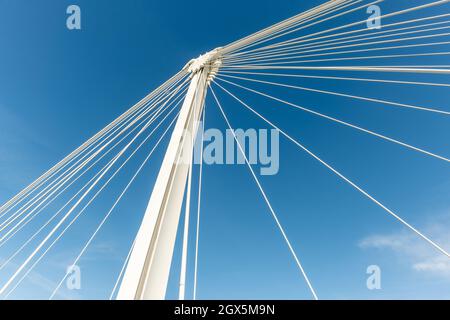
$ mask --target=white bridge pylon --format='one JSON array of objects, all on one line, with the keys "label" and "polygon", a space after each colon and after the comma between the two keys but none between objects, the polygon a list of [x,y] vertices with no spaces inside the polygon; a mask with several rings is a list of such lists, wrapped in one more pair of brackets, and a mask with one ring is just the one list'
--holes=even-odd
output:
[{"label": "white bridge pylon", "polygon": [[192,138],[197,135],[199,121],[203,111],[208,84],[213,79],[221,64],[221,56],[220,47],[189,62],[185,67],[191,74],[190,85],[169,143],[142,222],[135,240],[135,244],[130,256],[117,297],[120,300],[129,300],[134,299],[141,300],[160,300],[165,298],[176,237],[186,186],[189,169],[193,158],[193,147]]},{"label": "white bridge pylon", "polygon": [[[330,101],[337,106],[348,102],[359,111],[363,109],[384,110],[389,108],[444,117],[450,116],[448,108],[413,102],[413,96],[402,102],[403,94],[389,98],[375,96],[398,88],[400,94],[432,87],[430,97],[445,96],[450,85],[449,46],[448,18],[450,14],[450,0],[428,0],[421,4],[407,2],[376,0],[324,0],[322,4],[191,60],[185,67],[92,137],[0,207],[0,243],[2,260],[0,270],[7,280],[0,285],[0,299],[7,299],[13,294],[22,299],[15,291],[43,259],[90,207],[140,149],[146,147],[154,133],[161,133],[153,147],[97,226],[70,265],[77,265],[130,188],[166,134],[172,134],[142,221],[109,297],[120,299],[165,299],[183,201],[185,210],[179,289],[180,300],[185,298],[191,188],[194,145],[200,118],[205,118],[204,105],[208,90],[229,130],[233,128],[220,101],[222,94],[275,130],[317,164],[379,208],[388,217],[400,224],[447,258],[450,251],[407,221],[416,216],[399,214],[383,201],[374,196],[369,185],[361,185],[321,155],[316,154],[313,145],[305,144],[300,132],[293,134],[285,129],[279,116],[276,122],[268,113],[298,111],[340,127],[366,135],[448,164],[450,157],[387,134],[321,111],[317,97],[334,97]],[[319,299],[309,278],[295,249],[299,243],[290,242],[277,213],[245,154],[245,149],[234,135],[236,144],[245,161],[270,214],[313,298]],[[198,171],[198,197],[193,286],[193,300],[197,298],[198,253],[200,234],[202,171],[202,165]],[[378,20],[383,22],[380,29],[368,28],[370,6],[387,4]],[[61,268],[61,278],[49,299],[71,297],[62,294],[63,285],[71,274]],[[257,97],[271,101],[273,109],[258,110],[251,99]],[[296,92],[311,94],[310,106],[304,106]],[[170,120],[163,133],[156,130]],[[398,119],[387,116],[391,124],[397,124]],[[341,108],[343,118],[351,108]],[[362,93],[353,93],[360,82]],[[77,233],[77,242],[85,239]],[[429,104],[443,101],[430,99]],[[389,3],[398,3],[389,10]],[[328,128],[314,127],[317,131]],[[440,6],[439,11],[429,9]],[[347,88],[346,83],[356,84]]]}]

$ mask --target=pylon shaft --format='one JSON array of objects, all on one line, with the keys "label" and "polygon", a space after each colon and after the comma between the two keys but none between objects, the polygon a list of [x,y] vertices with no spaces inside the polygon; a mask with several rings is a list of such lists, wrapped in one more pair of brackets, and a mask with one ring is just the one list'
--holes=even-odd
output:
[{"label": "pylon shaft", "polygon": [[125,300],[136,299],[164,299],[168,280],[180,215],[190,163],[192,159],[192,138],[184,133],[191,131],[190,134],[195,137],[198,128],[198,124],[203,108],[208,78],[209,68],[205,67],[194,73],[170,141],[142,222],[119,290],[117,298]]}]

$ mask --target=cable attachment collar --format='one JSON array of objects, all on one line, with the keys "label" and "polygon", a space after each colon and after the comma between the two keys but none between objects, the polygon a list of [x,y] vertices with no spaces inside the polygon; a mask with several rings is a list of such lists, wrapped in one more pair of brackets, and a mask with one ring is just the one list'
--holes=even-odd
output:
[{"label": "cable attachment collar", "polygon": [[221,48],[220,47],[211,51],[199,56],[198,58],[190,60],[186,65],[184,69],[188,71],[192,76],[198,72],[207,68],[208,70],[208,84],[212,81],[217,74],[222,64]]}]

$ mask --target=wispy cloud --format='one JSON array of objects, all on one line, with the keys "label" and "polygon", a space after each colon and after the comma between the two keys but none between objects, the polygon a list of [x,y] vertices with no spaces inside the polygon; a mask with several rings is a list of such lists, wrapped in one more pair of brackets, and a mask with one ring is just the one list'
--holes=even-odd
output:
[{"label": "wispy cloud", "polygon": [[122,261],[123,257],[118,249],[117,245],[112,242],[106,241],[101,242],[92,244],[88,252],[84,255],[83,260],[87,261],[90,260],[96,261],[100,259],[113,260],[118,261]]},{"label": "wispy cloud", "polygon": [[[38,287],[44,290],[49,293],[49,296],[57,286],[57,282],[50,280],[41,274],[33,271],[28,276],[28,278],[29,282]],[[58,299],[69,300],[80,300],[81,296],[74,290],[70,291],[70,294],[68,294],[63,290],[59,290],[56,295],[57,300]]]},{"label": "wispy cloud", "polygon": [[442,274],[446,276],[450,279],[450,259],[447,257],[443,256],[439,256],[422,262],[419,262],[413,265],[413,268],[418,271],[427,271],[435,273]]},{"label": "wispy cloud", "polygon": [[[423,273],[427,273],[450,281],[450,259],[434,248],[420,237],[409,231],[402,231],[397,233],[372,235],[363,239],[359,242],[359,246],[364,249],[389,250],[401,258],[406,260],[410,265],[412,270]],[[438,221],[428,225],[423,231],[427,235],[434,241],[446,250],[450,252],[450,216],[446,216]]]},{"label": "wispy cloud", "polygon": [[[20,284],[16,288],[15,285],[19,282],[14,282],[14,285],[11,286],[12,294],[19,294],[16,296],[12,295],[7,298],[9,299],[20,298],[22,290],[23,290],[29,293],[36,288],[42,290],[48,294],[48,296],[39,297],[44,299],[50,296],[53,291],[57,286],[57,282],[51,280],[47,277],[37,271],[31,270],[23,280],[19,277]],[[68,293],[64,292],[64,290],[59,290],[56,295],[56,299],[71,300],[79,300],[83,297],[77,292],[73,290]],[[9,262],[7,266],[10,271],[15,270],[20,266],[14,263]],[[5,260],[0,258],[0,265],[4,265]],[[5,299],[5,296],[1,297]]]}]

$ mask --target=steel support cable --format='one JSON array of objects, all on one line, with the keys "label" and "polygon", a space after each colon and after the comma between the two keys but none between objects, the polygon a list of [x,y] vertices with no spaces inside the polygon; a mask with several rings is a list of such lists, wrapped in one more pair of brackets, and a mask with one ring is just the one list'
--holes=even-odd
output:
[{"label": "steel support cable", "polygon": [[143,142],[129,157],[103,185],[97,192],[81,210],[69,223],[59,234],[53,241],[38,258],[32,265],[17,282],[13,288],[5,295],[3,299],[7,299],[11,293],[15,291],[15,290],[35,267],[65,233],[76,221],[90,204],[93,202],[102,191],[110,182],[115,176],[123,167],[134,154],[145,142]]},{"label": "steel support cable", "polygon": [[[154,146],[139,167],[130,180],[116,200],[110,209],[101,221],[89,239],[85,244],[71,265],[77,265],[79,261],[86,251],[96,236],[103,226],[107,221],[112,213],[135,180],[142,170],[154,152],[166,135],[175,122],[178,117],[179,113],[172,120]],[[55,295],[60,288],[62,284],[67,278],[68,274],[66,273],[53,291],[49,299],[51,300]]]},{"label": "steel support cable", "polygon": [[[187,181],[185,201],[185,211],[182,241],[181,264],[180,270],[179,287],[179,300],[185,300],[185,293],[186,275],[187,267],[188,251],[189,229],[190,218],[191,200],[192,174],[193,169],[194,145],[195,139],[194,135],[195,129],[195,122],[191,120],[191,125],[189,129],[191,137],[189,148],[189,164]],[[198,112],[195,107],[203,108],[203,103],[198,100],[204,97],[199,97],[199,91],[197,90],[194,96],[194,108],[192,111],[192,116]]]},{"label": "steel support cable", "polygon": [[[292,48],[303,48],[309,46],[316,46],[320,44],[328,44],[347,39],[353,39],[362,37],[375,34],[377,35],[406,30],[415,29],[426,26],[448,23],[447,20],[440,22],[417,25],[401,28],[397,28],[390,30],[384,30],[387,28],[400,25],[407,24],[450,16],[450,14],[443,14],[440,15],[422,18],[384,25],[383,26],[383,31],[371,30],[367,33],[353,36],[341,37],[334,39],[319,41],[312,39],[308,39],[287,45],[280,48],[275,47],[273,48],[265,47],[259,51],[247,54],[236,56],[229,56],[223,57],[224,61],[233,61],[239,59],[258,57],[268,54],[274,54],[283,52]],[[334,37],[368,31],[366,28],[334,34],[323,38],[327,39],[332,36]],[[307,42],[314,41],[311,43]]]},{"label": "steel support cable", "polygon": [[[450,2],[450,0],[440,0],[434,2],[414,7],[398,11],[393,12],[385,15],[380,16],[379,19],[384,19],[404,14],[436,6],[446,4]],[[367,20],[364,20],[356,22],[337,27],[309,34],[298,38],[285,41],[279,43],[276,45],[283,45],[291,43],[291,42],[313,37],[319,35],[355,26],[367,23]],[[245,54],[256,51],[257,49],[249,51],[240,54]],[[314,38],[316,40],[320,38]]]},{"label": "steel support cable", "polygon": [[[345,0],[339,5],[335,7],[330,7],[322,11],[316,12],[307,18],[298,21],[284,28],[272,33],[268,34],[262,39],[253,43],[251,43],[239,49],[238,51],[251,47],[267,41],[264,39],[271,38],[282,33],[311,21],[314,21],[321,17],[342,9],[349,6],[364,0]],[[226,56],[232,55],[229,52]],[[383,1],[385,0],[378,0]]]},{"label": "steel support cable", "polygon": [[[240,88],[259,95],[295,108],[315,115],[340,124],[357,130],[374,136],[382,139],[402,146],[407,148],[435,158],[446,162],[450,162],[450,159],[414,146],[396,139],[392,138],[358,126],[321,113],[298,105],[264,93],[241,85],[235,83],[218,77],[217,79]],[[262,82],[262,83],[271,84],[271,83]],[[243,80],[247,79],[242,78]],[[295,87],[292,89],[296,89]]]},{"label": "steel support cable", "polygon": [[116,125],[122,121],[136,110],[140,108],[142,104],[144,104],[155,94],[167,86],[167,84],[173,82],[179,77],[184,74],[185,75],[187,71],[181,71],[175,75],[158,88],[144,98],[100,131],[93,136],[63,159],[29,185],[0,207],[0,213],[4,212],[4,210],[8,208],[15,202],[27,194],[43,181],[53,174],[57,170],[68,162],[80,152],[107,132]]},{"label": "steel support cable", "polygon": [[218,83],[214,81],[214,83],[231,96],[238,101],[249,110],[251,111],[261,119],[278,131],[289,140],[299,147],[347,183],[358,191],[377,205],[400,222],[405,226],[446,256],[450,258],[450,254],[438,244],[426,236],[417,229],[410,224],[368,193],[363,189],[340,172],[322,159],[299,142],[293,138],[284,131],[257,112],[240,99],[233,94]]},{"label": "steel support cable", "polygon": [[[298,27],[303,25],[309,22],[317,20],[322,17],[331,14],[335,12],[364,1],[365,0],[347,0],[334,7],[330,7],[312,14],[311,16],[305,19],[298,21],[294,23],[288,27],[278,31],[278,32],[273,33],[266,38],[262,39],[247,46],[246,47],[257,45],[262,41],[268,38],[271,38],[278,35]],[[245,48],[241,48],[240,50],[245,50]],[[385,1],[381,0],[379,1]]]},{"label": "steel support cable", "polygon": [[244,150],[237,138],[233,129],[212,87],[210,87],[211,91],[218,106],[229,128],[232,133],[241,153],[244,158],[247,165],[250,170],[253,177],[273,217],[276,223],[278,228],[282,235],[288,247],[290,252],[294,259],[298,267],[310,290],[315,300],[318,300],[318,297],[299,259],[288,238],[286,233],[265,192],[261,184],[249,162],[246,155]]},{"label": "steel support cable", "polygon": [[[81,164],[79,164],[82,160],[86,159],[87,155],[82,158],[82,159],[65,171],[63,175],[67,178],[67,172],[72,172],[76,169],[72,170],[74,166],[78,165],[77,170],[84,166],[90,161],[104,149],[116,139],[126,132],[130,128],[137,123],[145,116],[151,111],[154,111],[153,113],[158,112],[153,110],[154,105],[150,105],[146,110],[147,111],[143,113],[136,118],[124,128],[111,140],[104,145],[99,148],[94,154],[89,153],[90,157]],[[18,210],[16,213],[21,210],[27,205],[34,200],[50,187],[54,185],[52,183],[34,197]],[[186,85],[186,81],[176,89],[172,92],[179,93],[178,92],[181,88]],[[1,223],[0,226],[4,226],[5,222],[6,222],[12,219],[12,217],[10,217]],[[169,96],[171,97],[166,102],[170,100],[173,96],[173,93]],[[163,101],[158,101],[158,105],[160,105],[159,102],[165,102]],[[37,201],[35,201],[31,204],[33,204]],[[28,205],[27,209],[30,207]],[[47,194],[48,192],[44,193]]]},{"label": "steel support cable", "polygon": [[[56,218],[63,209],[67,206],[96,178],[100,175],[110,162],[109,162],[80,189],[72,198],[67,201],[65,205],[52,216],[32,237],[28,239],[22,247],[13,255],[11,259],[18,253],[32,240],[52,221]],[[3,241],[0,242],[0,248],[16,234],[25,226],[35,218],[48,204],[48,203],[38,211],[33,214],[27,221],[23,223],[10,235]],[[178,107],[182,100],[180,99],[179,101],[160,122],[164,122],[167,117]],[[138,126],[131,131],[120,141],[108,151],[108,153],[112,150],[129,135],[138,129]],[[87,171],[105,156],[105,154],[100,158],[82,173],[82,175]],[[74,180],[71,184],[65,187],[57,196],[63,192],[77,180]],[[10,260],[9,258],[4,264],[0,266],[0,271]],[[152,122],[156,121],[162,114],[162,113],[152,120]],[[164,108],[169,108],[173,105],[171,104]],[[2,241],[3,239],[6,237],[2,237]],[[183,91],[186,92],[186,90]]]},{"label": "steel support cable", "polygon": [[[9,234],[13,231],[20,226],[21,229],[23,227],[22,223],[31,215],[33,214],[33,217],[39,213],[43,210],[55,200],[74,183],[79,179],[87,172],[98,162],[111,151],[113,150],[115,146],[107,151],[99,158],[79,175],[60,191],[55,196],[55,194],[60,188],[64,186],[64,183],[68,181],[80,171],[80,170],[84,168],[80,166],[77,171],[72,171],[71,175],[61,181],[60,185],[56,185],[47,192],[37,199],[29,206],[21,211],[17,211],[12,217],[11,215],[12,220],[7,220],[2,226],[2,230],[3,230],[13,223],[17,219],[18,219],[34,204],[39,201],[41,201],[35,208],[14,226],[0,239],[3,240],[7,237],[10,238]],[[42,198],[49,193],[51,192],[43,201]],[[122,140],[123,140],[127,137],[123,137]],[[55,190],[54,189],[55,187],[59,187]],[[49,201],[46,203],[47,199]]]},{"label": "steel support cable", "polygon": [[[108,143],[108,144],[104,146],[83,163],[73,172],[63,181],[65,182],[67,181],[71,178],[83,168],[105,148],[111,143],[113,142],[113,140],[109,142]],[[181,86],[181,87],[172,93],[170,98],[162,104],[163,105],[156,110],[156,114],[153,115],[151,119],[151,124],[160,114],[160,113],[164,111],[164,107],[167,106],[168,102],[170,102],[174,95],[178,93],[178,92],[184,85]],[[44,199],[42,203],[49,199],[52,196],[64,185],[60,184],[55,190],[51,189],[52,192]],[[20,216],[16,216],[13,220],[9,221],[7,225],[2,225],[1,231],[2,230],[3,230],[9,225],[21,216],[19,215]],[[37,207],[31,211],[27,216],[28,216],[34,212],[38,207]],[[124,131],[119,134],[119,136],[128,129],[129,128],[125,129],[124,130]],[[0,239],[2,239],[6,236],[4,236]]]},{"label": "steel support cable", "polygon": [[[15,250],[13,254],[8,257],[0,266],[0,271],[9,264],[21,251],[43,231],[62,211],[73,202],[76,197],[87,188],[94,180],[96,178],[101,174],[106,167],[106,164],[104,168],[103,168],[93,177],[86,183],[84,185],[72,198],[68,201],[43,225],[16,250]],[[20,231],[21,230],[16,230],[15,233]],[[10,239],[6,239],[5,243],[6,242]],[[10,236],[11,238],[14,234]]]},{"label": "steel support cable", "polygon": [[120,271],[117,277],[112,290],[109,297],[109,300],[112,300],[121,281],[124,273],[132,252],[134,248],[135,242],[135,240],[134,240],[123,263]]},{"label": "steel support cable", "polygon": [[[91,146],[95,146],[90,151],[87,147],[83,151],[89,150],[88,153],[86,154],[68,169],[53,181],[53,183],[62,177],[75,166],[83,160],[90,154],[92,154],[93,150],[109,139],[110,137],[126,124],[136,115],[139,113],[132,114],[134,113],[130,113],[131,117],[124,118],[125,121],[117,123],[117,126],[111,126],[112,131],[109,130],[105,131],[105,134],[91,144]],[[22,209],[33,200],[43,192],[48,189],[49,185],[48,185],[44,189],[32,198],[32,200],[29,200],[26,205],[21,207]],[[144,111],[149,111],[155,104],[151,104],[147,105],[145,104],[139,108],[145,107]],[[0,217],[2,217],[12,209],[15,205],[8,208]],[[50,176],[43,180],[42,183],[43,184],[53,177],[51,174]],[[61,171],[69,162],[60,168]],[[95,143],[100,141],[100,142],[96,147]],[[21,202],[20,201],[15,203],[16,205]],[[140,110],[136,109],[138,113]],[[26,199],[24,197],[22,200]],[[83,153],[79,153],[79,155]],[[57,172],[53,173],[56,174]]]},{"label": "steel support cable", "polygon": [[201,139],[200,160],[199,175],[198,186],[197,209],[196,233],[195,244],[194,267],[194,272],[193,295],[193,300],[197,300],[197,294],[198,272],[198,255],[199,249],[200,227],[201,200],[202,188],[203,164],[203,157],[204,139],[204,135],[206,115],[206,104],[203,111],[202,132]]},{"label": "steel support cable", "polygon": [[[174,186],[174,176],[176,175],[176,171],[170,180],[169,179],[168,186],[168,193],[169,195],[172,191]],[[178,154],[176,157],[174,162],[172,163],[179,163],[181,158],[182,152],[178,152]],[[194,114],[191,109],[188,115],[188,122],[191,120],[194,115]],[[180,145],[184,145],[184,139],[187,137],[184,135],[182,135],[180,143]],[[162,210],[165,211],[167,210],[168,202],[166,202],[163,206]],[[175,172],[177,169],[176,167]],[[136,243],[136,238],[135,241]]]},{"label": "steel support cable", "polygon": [[[287,59],[313,57],[334,55],[352,53],[360,52],[364,52],[405,48],[409,48],[429,46],[448,44],[450,43],[449,41],[443,41],[439,42],[427,43],[414,44],[410,44],[399,46],[381,47],[362,49],[342,51],[336,51],[316,54],[305,55],[301,55],[290,57],[293,53],[289,54],[280,54],[278,58],[268,59],[257,59],[259,63],[283,60],[284,58]],[[422,36],[399,39],[389,40],[380,41],[369,44],[357,44],[342,46],[310,50],[300,51],[295,53],[305,53],[319,52],[331,50],[351,48],[377,44],[399,42],[420,39],[431,38],[436,37],[449,36],[450,33],[441,33],[437,34]],[[234,63],[230,65],[224,63],[224,67],[231,66],[239,66],[239,63]],[[286,63],[295,63],[295,60],[290,62],[283,62]],[[259,65],[255,63],[254,65]]]},{"label": "steel support cable", "polygon": [[[330,43],[319,45],[300,47],[294,47],[283,50],[276,53],[269,53],[258,55],[251,57],[240,59],[231,60],[223,61],[227,64],[233,64],[251,61],[258,61],[276,58],[279,58],[271,61],[290,59],[297,57],[288,57],[292,55],[297,55],[305,51],[298,49],[313,49],[322,47],[330,44]],[[445,27],[440,27],[425,29],[411,31],[394,34],[385,35],[372,37],[361,39],[356,39],[345,41],[341,41],[333,42],[332,45],[363,41],[360,45],[371,45],[374,43],[366,41],[368,40],[393,37],[394,36],[403,35],[433,31],[448,29],[450,28],[450,26],[443,26]],[[444,22],[439,22],[432,25],[441,24],[446,24],[450,23],[446,21]],[[409,27],[412,28],[417,28],[423,26],[417,26],[415,27]],[[397,41],[403,41],[402,39]]]},{"label": "steel support cable", "polygon": [[[332,52],[332,53],[311,54],[309,55],[299,56],[296,58],[318,57],[339,55],[344,54],[366,52],[370,52],[384,50],[408,49],[413,48],[426,47],[446,45],[450,44],[450,41],[443,42],[437,42],[418,44],[413,44],[397,46],[393,46],[373,48],[352,50]],[[242,67],[250,67],[265,65],[261,63],[249,64],[251,65],[244,64],[228,65],[224,65],[221,70],[228,69],[226,68],[233,69],[238,69]],[[271,65],[275,66],[292,63],[298,63],[298,61],[294,60],[289,62],[274,63]]]},{"label": "steel support cable", "polygon": [[[325,55],[335,55],[337,54],[348,53],[370,51],[374,51],[386,49],[406,48],[413,47],[429,46],[435,43],[429,43],[409,44],[405,46],[380,47],[370,48],[355,51],[339,51],[336,49],[344,49],[365,46],[370,46],[376,44],[390,43],[437,37],[442,37],[450,35],[450,33],[446,33],[438,33],[429,35],[413,37],[372,42],[370,43],[361,43],[350,45],[341,46],[324,48],[311,50],[296,50],[289,53],[279,54],[262,58],[237,61],[232,63],[231,65],[236,65],[249,61],[263,62],[284,60],[307,57],[313,57]],[[328,51],[330,50],[335,50],[337,51],[327,52],[323,54],[303,55],[300,54],[306,53]],[[441,42],[438,44],[448,44],[448,42]],[[445,27],[443,28],[447,29],[450,27]],[[225,62],[224,65],[228,65]]]},{"label": "steel support cable", "polygon": [[[349,6],[359,3],[364,0],[358,0],[358,1],[347,3],[345,2],[340,6],[328,8],[328,9],[317,13],[308,18],[281,30],[277,32],[273,33],[262,39],[256,42],[250,44],[244,47],[239,49],[239,51],[247,49],[275,39],[283,36],[287,34],[291,33],[292,29],[297,28],[294,30],[298,31],[317,24],[324,21],[335,18],[340,15],[335,15],[327,19],[316,21],[317,20],[322,17],[343,9]],[[345,12],[344,14],[352,12],[362,8],[368,5],[364,6]],[[315,21],[315,22],[302,27],[298,27],[312,21]],[[377,0],[370,4],[379,3],[385,0]],[[227,56],[231,56],[234,54],[229,54]]]},{"label": "steel support cable", "polygon": [[[415,57],[423,57],[442,56],[449,55],[450,51],[444,51],[442,52],[425,53],[411,54],[400,54],[388,55],[366,56],[360,56],[352,57],[338,58],[324,59],[302,60],[298,60],[287,62],[277,62],[271,64],[274,65],[297,64],[313,63],[320,62],[325,62],[348,61],[361,60],[384,59],[398,58]],[[240,66],[238,65],[230,65],[233,66]],[[257,63],[253,65],[259,65]]]},{"label": "steel support cable", "polygon": [[[17,250],[0,266],[0,270],[2,269],[16,256],[46,227],[74,200],[80,193],[90,185],[92,181],[100,175],[114,159],[111,159],[92,179],[85,184],[83,188],[81,189],[57,212],[37,231]],[[174,110],[178,107],[178,105],[174,107],[174,108],[165,118],[161,120],[161,123],[165,121],[165,120],[170,114]],[[151,134],[150,134],[147,139],[150,138]]]},{"label": "steel support cable", "polygon": [[[121,143],[130,135],[134,132],[139,129],[139,126],[136,126],[117,142],[108,150],[107,150],[96,160],[86,169],[80,174],[57,194],[36,212],[35,211],[30,221],[38,214],[43,210],[57,198],[86,173],[107,155],[113,150]],[[148,121],[149,119],[153,122],[157,120],[166,110],[172,106],[173,102],[162,109],[161,113],[157,114],[156,117],[152,118],[153,112],[144,118],[144,122]],[[12,237],[10,236],[3,242],[1,242],[0,247],[8,240]],[[23,224],[16,230],[12,236],[24,226]],[[186,92],[187,88],[183,91]],[[172,109],[169,114],[174,110]],[[182,101],[180,100],[178,104]],[[29,222],[27,221],[25,225]]]},{"label": "steel support cable", "polygon": [[385,1],[383,0],[377,0],[359,7],[355,8],[352,9],[325,19],[320,20],[305,26],[293,29],[294,30],[289,30],[285,32],[254,44],[252,44],[252,46],[259,45],[266,42],[274,40],[283,36],[297,32],[304,29],[318,24],[329,20],[336,19],[336,18],[368,7],[372,5],[380,4],[379,3]]},{"label": "steel support cable", "polygon": [[[68,173],[71,169],[77,165],[88,156],[91,154],[98,148],[113,135],[119,130],[123,128],[129,121],[135,119],[135,117],[139,115],[140,110],[127,119],[121,123],[118,123],[119,125],[115,127],[112,127],[113,131],[105,132],[108,133],[96,141],[97,145],[93,144],[93,148],[89,149],[84,149],[89,151],[85,154],[67,169],[57,177],[53,181],[50,185],[48,185],[24,205],[21,209],[23,208],[38,196],[42,194],[42,192],[46,191],[49,187],[60,179]],[[153,108],[160,97],[156,96],[159,98],[152,103],[143,105],[144,113],[149,111]],[[161,96],[162,97],[166,94],[163,92]],[[14,206],[8,209],[9,212]],[[46,180],[52,177],[50,175]],[[4,212],[2,216],[7,213],[8,212]],[[66,166],[64,166],[60,169],[62,169]],[[45,183],[46,181],[42,182]]]},{"label": "steel support cable", "polygon": [[317,12],[319,12],[333,6],[336,6],[347,1],[345,0],[336,0],[334,1],[329,1],[323,4],[301,13],[291,18],[285,20],[281,22],[248,36],[234,42],[226,46],[222,50],[223,54],[227,55],[237,50],[239,50],[249,44],[253,43],[262,39],[267,36],[275,33],[297,22],[305,19],[313,15]]},{"label": "steel support cable", "polygon": [[[50,203],[55,199],[53,198],[43,207],[37,212],[33,213],[35,210],[29,213],[11,229],[7,233],[1,237],[1,241],[0,247],[19,231],[22,228],[27,224],[43,209]],[[104,154],[95,162],[88,168],[79,176],[74,180],[77,180],[92,167],[106,155]],[[107,151],[108,153],[112,150],[122,141],[129,135],[136,130],[132,130],[115,145],[114,147]],[[150,122],[153,123],[162,113],[161,113],[150,119]],[[76,181],[72,181],[70,185],[65,188],[66,189]],[[164,119],[173,111],[172,109]],[[170,105],[164,108],[165,109],[169,108],[172,103]],[[57,196],[62,193],[61,191]],[[161,111],[164,112],[166,110]],[[69,201],[68,203],[70,203],[70,199]],[[30,215],[33,214],[33,216]]]},{"label": "steel support cable", "polygon": [[334,80],[353,81],[381,83],[395,84],[414,85],[434,86],[441,87],[450,87],[450,84],[442,83],[420,82],[409,81],[395,80],[379,79],[363,78],[345,77],[323,76],[316,76],[300,74],[291,74],[283,73],[285,74],[277,73],[256,72],[234,71],[227,71],[221,70],[218,74],[230,74],[245,75],[268,76],[280,77],[297,78],[320,79]]},{"label": "steel support cable", "polygon": [[[349,98],[366,101],[384,104],[405,108],[435,113],[447,115],[450,115],[450,111],[445,111],[443,110],[424,107],[407,104],[399,103],[385,100],[370,98],[359,96],[346,94],[330,91],[308,88],[306,87],[294,86],[272,82],[241,77],[221,75],[230,78],[239,79],[248,81],[262,83],[282,87],[307,91],[319,93],[324,94],[332,95]],[[228,80],[222,79],[223,82]]]},{"label": "steel support cable", "polygon": [[[18,200],[11,206],[1,215],[2,217],[6,214],[12,209],[32,194],[32,193],[37,191],[39,187],[43,185],[58,172],[54,172],[53,174],[45,179],[44,180],[41,185],[37,187],[29,193],[20,199]],[[61,179],[64,175],[65,174],[61,174],[59,177],[55,178],[53,182],[52,182],[37,194],[30,200],[24,205],[20,208],[22,209],[45,191],[52,185]],[[78,156],[83,154],[90,147],[95,146],[95,142],[93,144],[89,146],[77,155]],[[63,168],[67,166],[67,162],[64,166],[60,167],[57,171],[59,171],[63,169]],[[7,220],[12,218],[8,217]],[[101,140],[97,140],[96,142],[100,141]]]},{"label": "steel support cable", "polygon": [[431,74],[450,74],[450,69],[444,69],[434,68],[430,66],[419,68],[412,66],[401,67],[399,66],[333,66],[319,67],[297,66],[272,66],[268,65],[264,66],[257,66],[247,65],[249,66],[229,67],[232,70],[269,70],[273,69],[286,70],[302,70],[325,71],[349,71],[372,72],[377,72],[400,73],[414,73],[418,74],[422,73]]},{"label": "steel support cable", "polygon": [[[144,103],[154,94],[151,93],[148,95],[125,113],[120,116],[114,121],[95,135],[89,139],[78,148],[71,153],[41,176],[28,186],[0,207],[0,212],[2,212],[14,202],[26,194],[37,185],[40,183],[60,167],[69,161],[93,142],[125,118],[136,109],[140,107]],[[168,80],[169,83],[172,79],[178,75],[178,74],[172,78]]]},{"label": "steel support cable", "polygon": [[294,24],[299,23],[312,17],[319,13],[322,10],[348,2],[348,0],[340,0],[339,4],[329,1],[318,6],[312,8],[304,12],[299,13],[295,16],[273,25],[241,39],[237,40],[230,44],[225,47],[224,53],[228,55],[233,53],[233,52],[242,50],[248,45],[253,43],[289,28]]},{"label": "steel support cable", "polygon": [[[100,181],[104,176],[113,166],[122,155],[127,151],[137,138],[141,136],[143,132],[147,129],[150,124],[148,124],[143,127],[125,147],[119,152],[114,160],[109,164],[105,170],[92,184],[83,194],[71,208],[58,223],[54,226],[50,232],[40,243],[36,248],[20,266],[1,288],[0,290],[0,294],[3,294],[17,277],[30,262],[34,257],[40,250],[56,232],[68,218],[72,213],[81,203],[84,199],[93,189]],[[88,204],[93,201],[91,200]],[[82,209],[84,210],[87,206]]]}]

